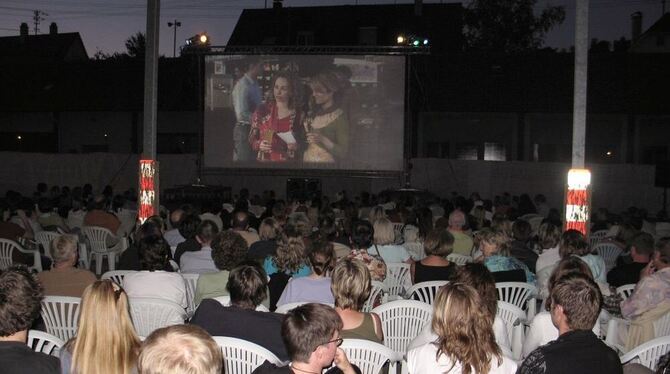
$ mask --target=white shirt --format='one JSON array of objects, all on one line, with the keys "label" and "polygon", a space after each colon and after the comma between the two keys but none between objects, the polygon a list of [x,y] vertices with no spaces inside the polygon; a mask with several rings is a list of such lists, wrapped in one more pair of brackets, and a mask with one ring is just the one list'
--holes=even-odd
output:
[{"label": "white shirt", "polygon": [[180,268],[182,273],[195,273],[200,274],[220,271],[216,267],[212,258],[212,248],[207,246],[208,247],[202,247],[201,250],[192,252],[185,252],[180,259]]},{"label": "white shirt", "polygon": [[[460,362],[453,363],[447,356],[443,354],[436,360],[437,348],[437,344],[429,343],[411,350],[407,354],[408,371],[413,374],[434,373],[443,373],[450,369],[449,373],[457,374],[462,372],[462,368]],[[516,372],[517,364],[511,359],[503,356],[499,363],[498,359],[494,357],[491,363],[491,368],[488,373],[491,374],[512,374]]]},{"label": "white shirt", "polygon": [[[496,342],[500,347],[511,351],[511,347],[506,326],[503,320],[498,316],[496,316],[493,325],[493,330]],[[429,322],[414,340],[411,341],[408,347],[408,351],[435,341],[439,338],[432,330],[431,322]]]},{"label": "white shirt", "polygon": [[173,229],[165,232],[163,236],[166,241],[170,247],[175,247],[186,240],[180,233],[177,229]]},{"label": "white shirt", "polygon": [[179,273],[174,273],[162,271],[140,271],[136,273],[125,275],[123,283],[123,287],[129,297],[141,297],[165,299],[176,303],[184,308],[188,307],[187,306],[185,281]]},{"label": "white shirt", "polygon": [[536,265],[535,267],[537,273],[544,268],[555,264],[559,262],[560,260],[558,245],[552,248],[543,250],[536,261]]}]

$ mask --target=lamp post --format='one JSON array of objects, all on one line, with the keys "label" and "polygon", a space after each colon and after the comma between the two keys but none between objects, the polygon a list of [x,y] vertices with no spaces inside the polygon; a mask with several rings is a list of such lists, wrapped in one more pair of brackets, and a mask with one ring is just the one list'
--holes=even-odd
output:
[{"label": "lamp post", "polygon": [[181,22],[175,19],[174,22],[169,22],[167,23],[169,27],[173,27],[174,28],[173,43],[173,58],[176,57],[176,36],[177,28],[181,26]]}]

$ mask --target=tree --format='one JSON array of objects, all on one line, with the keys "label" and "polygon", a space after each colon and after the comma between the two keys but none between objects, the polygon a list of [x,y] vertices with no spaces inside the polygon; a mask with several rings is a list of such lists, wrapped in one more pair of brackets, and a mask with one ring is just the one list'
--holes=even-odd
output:
[{"label": "tree", "polygon": [[145,55],[146,41],[145,36],[142,32],[138,32],[129,37],[125,42],[125,46],[127,51],[126,54],[130,57],[143,59]]},{"label": "tree", "polygon": [[546,33],[554,27],[561,24],[565,18],[565,10],[563,6],[548,6],[536,16],[534,12],[537,0],[472,0],[464,12],[465,40],[467,48],[501,52],[517,52],[525,50],[536,49],[542,47]]}]

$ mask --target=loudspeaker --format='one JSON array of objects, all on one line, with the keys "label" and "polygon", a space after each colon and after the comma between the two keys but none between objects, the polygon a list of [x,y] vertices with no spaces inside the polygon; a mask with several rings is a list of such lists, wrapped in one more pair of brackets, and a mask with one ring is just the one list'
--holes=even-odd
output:
[{"label": "loudspeaker", "polygon": [[666,161],[656,163],[655,168],[655,187],[670,188],[670,162]]},{"label": "loudspeaker", "polygon": [[287,200],[291,200],[295,199],[302,200],[310,200],[321,199],[322,192],[320,179],[314,178],[289,178],[287,181],[286,188]]}]

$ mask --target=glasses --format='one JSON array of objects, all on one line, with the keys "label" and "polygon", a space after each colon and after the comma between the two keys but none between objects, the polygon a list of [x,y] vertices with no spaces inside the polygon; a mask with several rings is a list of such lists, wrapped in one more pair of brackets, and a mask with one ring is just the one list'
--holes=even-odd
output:
[{"label": "glasses", "polygon": [[321,345],[327,345],[334,342],[334,344],[335,342],[337,347],[341,346],[343,342],[343,338],[336,338],[338,339],[331,340],[324,343]]}]

